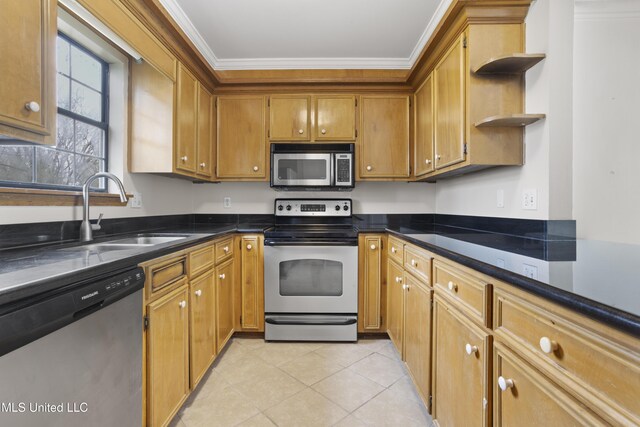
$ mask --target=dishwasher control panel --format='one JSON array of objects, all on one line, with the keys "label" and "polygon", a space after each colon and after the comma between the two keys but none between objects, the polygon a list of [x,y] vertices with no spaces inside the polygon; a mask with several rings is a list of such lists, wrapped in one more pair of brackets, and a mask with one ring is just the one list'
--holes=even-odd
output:
[{"label": "dishwasher control panel", "polygon": [[98,281],[92,284],[88,284],[73,292],[74,300],[77,308],[82,308],[90,306],[96,302],[101,301],[109,296],[129,289],[135,287],[139,288],[144,286],[145,275],[141,268],[127,271]]}]

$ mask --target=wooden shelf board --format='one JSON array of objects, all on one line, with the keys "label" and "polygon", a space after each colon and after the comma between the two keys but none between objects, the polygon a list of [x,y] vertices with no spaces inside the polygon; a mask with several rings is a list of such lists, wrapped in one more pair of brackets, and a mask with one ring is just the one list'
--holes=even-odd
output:
[{"label": "wooden shelf board", "polygon": [[475,123],[475,127],[522,127],[536,122],[546,117],[545,114],[511,114],[509,115],[502,115],[492,116]]},{"label": "wooden shelf board", "polygon": [[480,74],[519,74],[523,73],[545,58],[546,54],[537,54],[515,53],[513,54],[492,58],[477,68],[473,73]]}]

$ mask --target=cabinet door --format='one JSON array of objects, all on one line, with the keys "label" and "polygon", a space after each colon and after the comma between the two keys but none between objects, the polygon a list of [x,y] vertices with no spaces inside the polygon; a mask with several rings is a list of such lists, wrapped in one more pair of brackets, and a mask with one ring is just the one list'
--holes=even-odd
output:
[{"label": "cabinet door", "polygon": [[409,177],[409,96],[401,95],[391,96],[361,96],[361,125],[359,170],[361,179],[372,178],[404,178]]},{"label": "cabinet door", "polygon": [[434,302],[433,385],[433,417],[442,427],[451,426],[488,426],[490,421],[490,397],[488,383],[489,379],[488,375],[491,357],[490,337],[487,333],[441,299],[436,293]]},{"label": "cabinet door", "polygon": [[387,326],[389,336],[400,354],[403,355],[403,337],[404,303],[404,292],[403,288],[404,282],[404,274],[403,269],[390,260],[387,265]]},{"label": "cabinet door", "polygon": [[428,404],[431,390],[431,342],[432,290],[407,274],[405,278],[407,287],[405,295],[405,328],[404,332],[405,360],[418,390],[424,402]]},{"label": "cabinet door", "polygon": [[216,336],[217,350],[221,351],[234,332],[233,288],[234,278],[234,263],[232,258],[230,260],[220,265],[216,269]]},{"label": "cabinet door", "polygon": [[[55,144],[55,134],[56,102],[55,94],[56,70],[56,13],[57,3],[52,0],[40,0],[24,1],[0,0],[0,26],[4,35],[0,38],[0,73],[2,80],[0,87],[0,133],[39,143]],[[43,138],[50,134],[52,138]]]},{"label": "cabinet door", "polygon": [[465,160],[464,147],[465,119],[465,49],[463,45],[466,35],[462,34],[437,65],[434,72],[435,78],[435,150],[436,170]]},{"label": "cabinet door", "polygon": [[242,236],[241,241],[241,325],[243,330],[264,331],[264,287],[263,272],[264,268],[263,261],[263,236],[253,235],[251,236]]},{"label": "cabinet door", "polygon": [[213,118],[213,96],[200,84],[198,84],[198,117],[197,124],[198,128],[197,149],[197,174],[208,178],[212,178],[213,136],[213,128],[212,124]]},{"label": "cabinet door", "polygon": [[310,96],[294,96],[275,95],[270,97],[269,103],[270,115],[270,123],[269,138],[273,141],[306,141],[310,140]]},{"label": "cabinet door", "polygon": [[356,100],[355,96],[342,96],[335,95],[331,96],[315,96],[315,140],[322,140],[345,141],[354,141],[356,137],[356,128],[355,124],[356,116]]},{"label": "cabinet door", "polygon": [[189,393],[189,325],[188,288],[184,286],[179,289],[149,304],[147,308],[147,312],[149,319],[149,328],[147,332],[148,351],[147,355],[148,377],[148,416],[149,424],[153,426],[166,425],[170,419],[177,412]]},{"label": "cabinet door", "polygon": [[414,158],[415,166],[415,176],[419,177],[433,171],[434,169],[434,159],[433,155],[434,147],[434,128],[433,89],[433,76],[431,73],[421,87],[416,92],[414,97],[415,103],[414,111],[415,135],[415,154]]},{"label": "cabinet door", "polygon": [[198,278],[191,282],[189,290],[191,305],[190,325],[191,325],[190,346],[191,376],[190,374],[192,391],[200,380],[214,359],[216,354],[215,340],[215,286],[214,271],[211,270]]},{"label": "cabinet door", "polygon": [[231,178],[245,180],[262,181],[267,178],[265,163],[265,121],[266,103],[263,96],[220,96],[217,100],[217,177],[221,179]]},{"label": "cabinet door", "polygon": [[178,69],[177,92],[177,103],[176,120],[177,126],[176,130],[175,167],[178,170],[192,173],[196,173],[196,156],[197,134],[198,82],[194,76],[180,63]]},{"label": "cabinet door", "polygon": [[591,426],[608,425],[598,418],[586,407],[578,402],[563,390],[550,381],[535,368],[516,355],[505,346],[496,342],[495,349],[494,400],[495,404],[494,413],[495,420],[494,425],[499,426],[507,426],[532,427],[545,425],[568,426]]},{"label": "cabinet door", "polygon": [[359,256],[360,260],[359,273],[360,278],[359,289],[359,305],[358,309],[359,327],[360,332],[376,332],[381,331],[382,327],[383,287],[384,280],[383,275],[383,257],[382,236],[377,234],[375,235],[361,235],[359,238]]}]

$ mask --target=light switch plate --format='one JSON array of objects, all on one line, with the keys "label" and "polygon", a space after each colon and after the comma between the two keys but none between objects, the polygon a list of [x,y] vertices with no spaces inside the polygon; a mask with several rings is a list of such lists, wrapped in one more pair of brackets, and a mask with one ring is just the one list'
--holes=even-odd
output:
[{"label": "light switch plate", "polygon": [[133,196],[131,200],[131,208],[142,208],[142,194],[139,192],[132,192]]},{"label": "light switch plate", "polygon": [[496,195],[496,206],[499,208],[504,208],[504,190],[502,189],[498,189]]},{"label": "light switch plate", "polygon": [[229,197],[224,197],[223,202],[223,207],[226,208],[230,208],[231,206],[231,198]]}]

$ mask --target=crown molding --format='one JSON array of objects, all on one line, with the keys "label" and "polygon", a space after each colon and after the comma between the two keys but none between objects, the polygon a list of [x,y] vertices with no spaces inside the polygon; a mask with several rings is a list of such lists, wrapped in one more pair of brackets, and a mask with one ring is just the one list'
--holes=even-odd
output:
[{"label": "crown molding", "polygon": [[436,30],[440,22],[444,17],[449,7],[457,0],[441,0],[426,28],[416,44],[408,59],[411,68],[417,62],[424,48]]},{"label": "crown molding", "polygon": [[632,19],[640,18],[640,3],[636,0],[575,0],[574,11],[575,19],[580,21],[603,20]]}]

